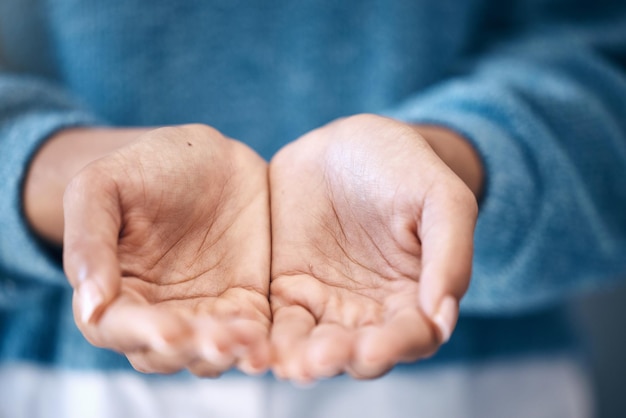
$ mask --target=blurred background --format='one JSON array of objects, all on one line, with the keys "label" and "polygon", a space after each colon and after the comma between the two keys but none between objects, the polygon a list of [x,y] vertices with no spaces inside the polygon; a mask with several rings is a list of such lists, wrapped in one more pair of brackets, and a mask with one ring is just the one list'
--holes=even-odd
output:
[{"label": "blurred background", "polygon": [[587,349],[591,359],[591,370],[594,382],[594,389],[597,402],[598,418],[626,418],[626,284],[611,291],[586,297],[572,303],[571,313],[588,337]]}]

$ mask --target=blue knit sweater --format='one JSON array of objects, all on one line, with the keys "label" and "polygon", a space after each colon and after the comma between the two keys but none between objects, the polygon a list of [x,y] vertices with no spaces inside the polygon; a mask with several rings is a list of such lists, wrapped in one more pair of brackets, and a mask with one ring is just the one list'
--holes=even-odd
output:
[{"label": "blue knit sweater", "polygon": [[565,348],[569,337],[559,317],[559,306],[573,293],[608,285],[626,274],[626,4],[607,0],[374,0],[350,1],[160,0],[56,1],[4,0],[0,2],[0,314],[0,361],[26,360],[80,368],[128,367],[118,354],[90,347],[76,329],[71,314],[71,291],[62,272],[58,251],[44,246],[29,230],[21,209],[21,186],[30,158],[45,139],[62,128],[86,125],[135,126],[203,122],[249,144],[267,159],[290,140],[337,117],[363,112],[386,114],[405,121],[440,124],[462,132],[475,146],[486,165],[487,181],[477,228],[473,281],[462,305],[463,316],[452,339],[431,362],[475,359]]}]

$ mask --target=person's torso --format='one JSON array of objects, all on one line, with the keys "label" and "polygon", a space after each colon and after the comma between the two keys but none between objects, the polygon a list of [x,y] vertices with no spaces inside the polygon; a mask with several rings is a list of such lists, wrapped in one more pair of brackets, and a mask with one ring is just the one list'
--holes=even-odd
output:
[{"label": "person's torso", "polygon": [[263,2],[254,0],[226,1],[113,0],[109,1],[47,0],[4,0],[0,6],[0,39],[4,65],[7,69],[41,75],[63,85],[108,123],[115,125],[164,125],[197,122],[209,124],[250,145],[267,158],[285,143],[335,118],[361,112],[382,112],[458,70],[468,52],[479,45],[497,21],[507,21],[509,8],[486,1],[373,0],[340,2],[321,0]]}]

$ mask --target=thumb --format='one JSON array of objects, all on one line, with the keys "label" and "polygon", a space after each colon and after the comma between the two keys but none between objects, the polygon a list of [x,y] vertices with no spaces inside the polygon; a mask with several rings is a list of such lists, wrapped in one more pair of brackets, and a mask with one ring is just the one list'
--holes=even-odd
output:
[{"label": "thumb", "polygon": [[115,182],[105,174],[88,166],[73,179],[66,189],[64,196],[64,246],[63,255],[64,269],[70,283],[75,291],[75,300],[77,304],[79,319],[85,324],[96,321],[104,309],[119,293],[121,278],[117,250],[121,221],[119,196]]},{"label": "thumb", "polygon": [[445,343],[450,337],[458,319],[459,301],[468,289],[471,274],[473,247],[473,237],[477,214],[477,205],[473,194],[465,187],[450,187],[445,182],[432,188],[425,198],[418,234],[422,244],[422,269],[419,301],[424,312],[439,329],[442,342]]}]

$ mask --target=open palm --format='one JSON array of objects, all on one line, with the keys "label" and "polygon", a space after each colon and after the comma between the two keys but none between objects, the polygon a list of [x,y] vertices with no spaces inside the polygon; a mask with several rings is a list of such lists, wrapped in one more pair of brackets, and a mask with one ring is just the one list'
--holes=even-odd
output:
[{"label": "open palm", "polygon": [[473,195],[408,125],[375,116],[365,115],[338,121],[309,134],[283,149],[270,163],[272,233],[271,302],[273,317],[272,341],[276,374],[280,377],[303,381],[347,372],[358,378],[370,378],[383,374],[399,362],[413,361],[433,353],[452,330],[436,326],[440,321],[427,314],[435,305],[444,304],[448,322],[456,320],[458,301],[469,283],[476,204]]},{"label": "open palm", "polygon": [[206,126],[193,125],[150,131],[132,144],[90,165],[75,178],[66,191],[64,202],[65,212],[64,262],[67,275],[76,289],[74,303],[76,322],[87,339],[94,344],[124,353],[138,370],[149,372],[172,372],[187,368],[197,375],[215,376],[235,365],[247,372],[257,372],[267,367],[269,359],[268,337],[271,320],[268,298],[270,243],[269,208],[266,163],[251,150]]}]

